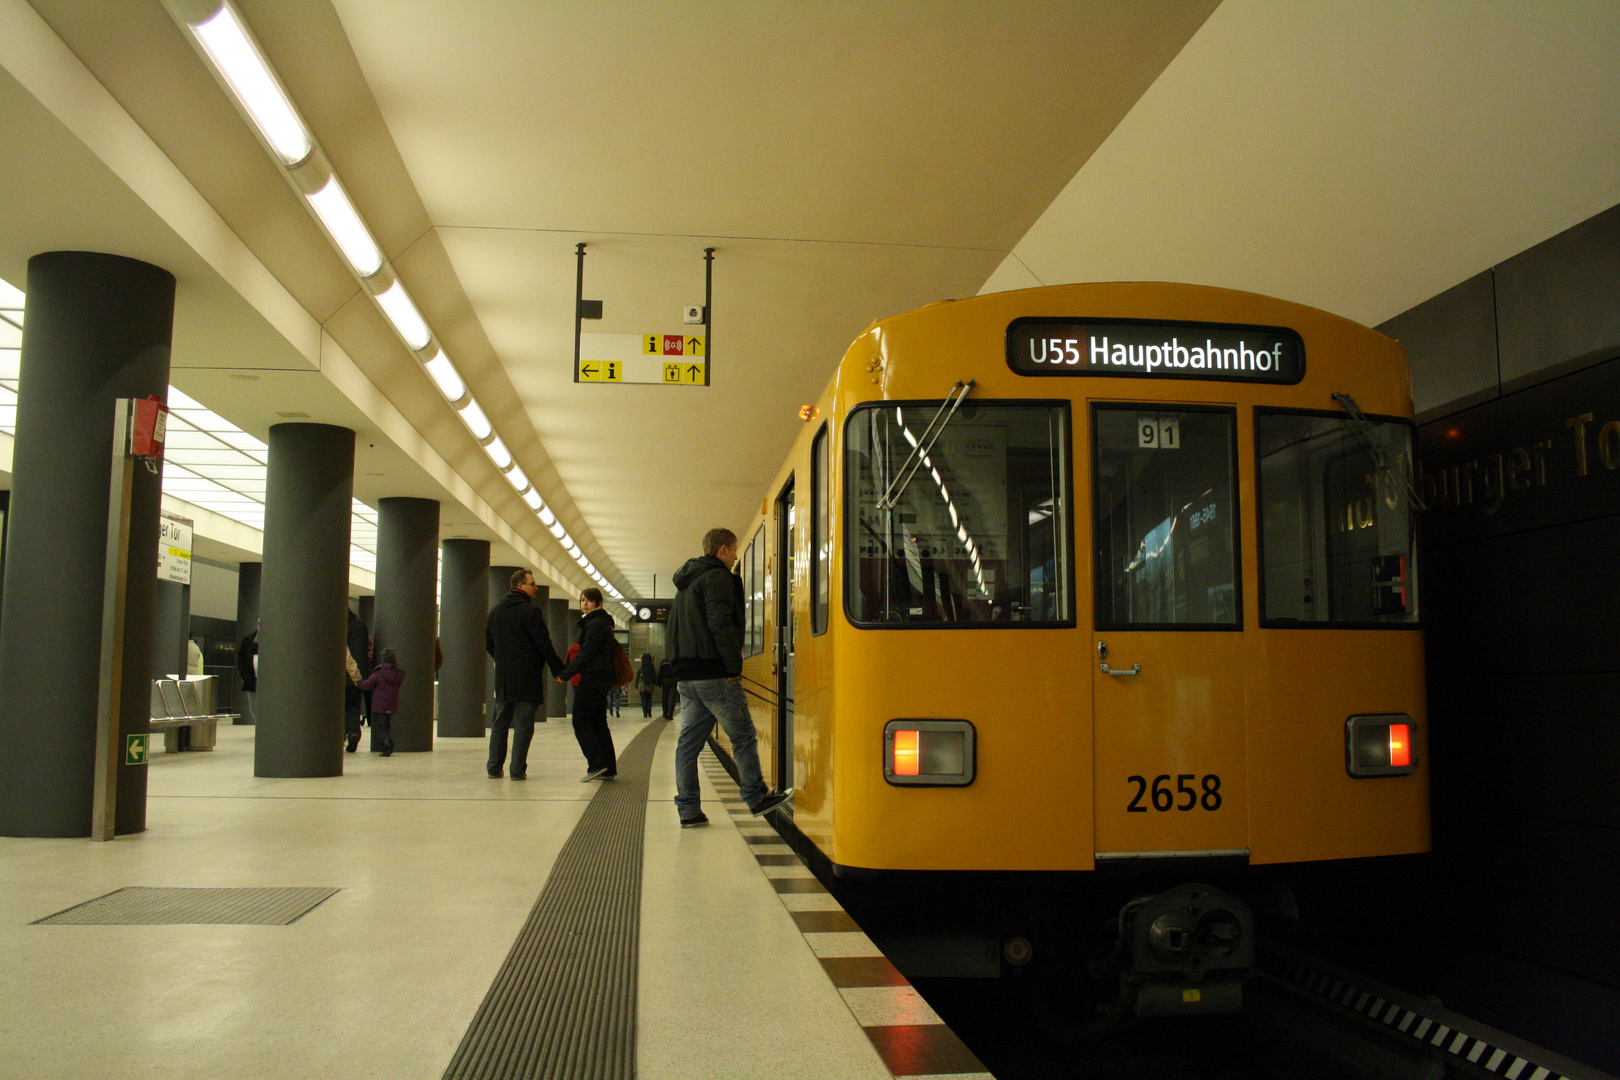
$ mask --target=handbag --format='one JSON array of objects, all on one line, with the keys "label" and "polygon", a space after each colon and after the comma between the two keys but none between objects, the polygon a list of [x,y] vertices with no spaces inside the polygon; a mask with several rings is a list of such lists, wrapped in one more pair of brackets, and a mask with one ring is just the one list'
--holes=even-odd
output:
[{"label": "handbag", "polygon": [[614,639],[612,643],[613,671],[613,678],[612,687],[616,689],[626,686],[635,679],[635,670],[623,645]]}]

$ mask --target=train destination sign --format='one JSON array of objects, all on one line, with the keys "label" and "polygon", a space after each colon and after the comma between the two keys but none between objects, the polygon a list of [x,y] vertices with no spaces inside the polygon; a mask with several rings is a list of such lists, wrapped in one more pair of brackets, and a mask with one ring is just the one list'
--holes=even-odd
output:
[{"label": "train destination sign", "polygon": [[1007,357],[1010,368],[1022,375],[1103,376],[1210,379],[1289,384],[1298,383],[1304,374],[1304,348],[1298,333],[1286,328],[1216,324],[1166,323],[1125,320],[1025,318],[1015,320],[1007,330]]}]

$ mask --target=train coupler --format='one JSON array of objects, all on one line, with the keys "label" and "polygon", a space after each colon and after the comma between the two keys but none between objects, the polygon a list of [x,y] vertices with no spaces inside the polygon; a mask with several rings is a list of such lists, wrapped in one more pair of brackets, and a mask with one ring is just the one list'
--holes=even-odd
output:
[{"label": "train coupler", "polygon": [[1119,917],[1120,944],[1128,959],[1121,977],[1121,1001],[1128,1003],[1138,1017],[1235,1012],[1242,1008],[1242,979],[1253,969],[1255,932],[1252,911],[1243,900],[1206,884],[1185,884],[1159,894],[1133,900],[1122,907]]}]

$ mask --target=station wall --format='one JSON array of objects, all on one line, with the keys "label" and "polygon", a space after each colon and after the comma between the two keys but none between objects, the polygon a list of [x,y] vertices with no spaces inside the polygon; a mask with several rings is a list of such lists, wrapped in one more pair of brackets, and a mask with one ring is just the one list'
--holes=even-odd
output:
[{"label": "station wall", "polygon": [[1620,932],[1609,903],[1620,846],[1620,559],[1620,344],[1620,207],[1613,208],[1461,284],[1379,327],[1407,345],[1419,410],[1420,488],[1427,504],[1421,531],[1422,618],[1426,628],[1437,872],[1459,933],[1483,945],[1612,986],[1620,985]]}]

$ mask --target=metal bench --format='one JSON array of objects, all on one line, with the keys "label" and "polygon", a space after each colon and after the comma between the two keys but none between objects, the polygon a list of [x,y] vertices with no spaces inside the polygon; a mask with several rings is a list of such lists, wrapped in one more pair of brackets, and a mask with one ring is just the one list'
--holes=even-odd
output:
[{"label": "metal bench", "polygon": [[215,747],[217,723],[221,721],[235,721],[237,714],[204,712],[195,687],[191,683],[172,680],[154,680],[151,689],[151,712],[150,731],[163,731],[166,752],[174,753],[186,750],[211,750]]}]

